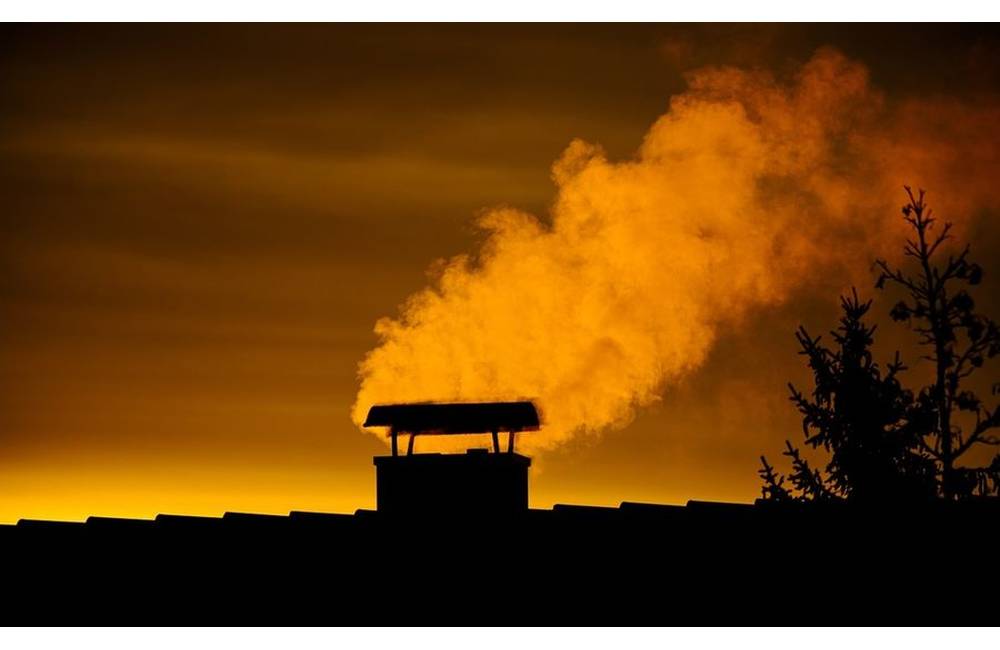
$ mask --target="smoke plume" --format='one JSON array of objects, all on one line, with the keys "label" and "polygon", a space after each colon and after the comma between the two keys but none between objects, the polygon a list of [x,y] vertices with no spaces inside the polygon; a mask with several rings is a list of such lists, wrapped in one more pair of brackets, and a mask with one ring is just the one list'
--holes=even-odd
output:
[{"label": "smoke plume", "polygon": [[611,162],[597,145],[572,141],[551,170],[557,191],[549,220],[507,207],[490,210],[478,220],[486,239],[480,251],[439,263],[432,285],[407,299],[398,317],[380,319],[374,327],[380,342],[359,365],[360,387],[352,416],[359,425],[372,404],[390,402],[535,398],[544,418],[543,432],[524,437],[522,448],[535,452],[555,447],[570,438],[625,426],[637,411],[704,363],[716,339],[751,313],[780,303],[813,283],[837,277],[835,287],[869,283],[869,264],[875,255],[893,255],[902,243],[898,206],[903,182],[928,188],[935,208],[960,225],[979,207],[996,202],[998,112],[994,104],[969,107],[941,100],[890,101],[872,85],[865,67],[832,50],[821,50],[790,77],[780,78],[769,72],[720,67],[697,70],[688,76],[688,91],[670,100],[669,110],[652,125],[633,159]]}]

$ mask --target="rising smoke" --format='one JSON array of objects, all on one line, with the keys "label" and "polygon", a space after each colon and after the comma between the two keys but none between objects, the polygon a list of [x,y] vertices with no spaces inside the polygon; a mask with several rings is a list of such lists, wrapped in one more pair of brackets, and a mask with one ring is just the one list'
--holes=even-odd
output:
[{"label": "rising smoke", "polygon": [[555,447],[570,438],[621,427],[642,407],[704,363],[715,339],[753,311],[780,304],[820,275],[867,285],[870,260],[876,255],[892,255],[899,246],[901,184],[910,183],[931,189],[938,209],[959,223],[996,198],[998,112],[994,105],[973,107],[932,100],[891,102],[871,84],[866,67],[832,50],[821,50],[789,78],[727,67],[701,69],[688,75],[689,90],[670,100],[669,110],[652,125],[633,160],[609,161],[598,146],[574,140],[553,167],[556,197],[549,222],[509,207],[491,210],[478,221],[487,236],[481,250],[442,263],[431,286],[407,299],[398,317],[379,319],[375,328],[380,342],[359,365],[360,387],[352,416],[359,425],[371,404],[388,402],[535,398],[546,422],[541,434],[524,437],[523,449],[535,452]]}]

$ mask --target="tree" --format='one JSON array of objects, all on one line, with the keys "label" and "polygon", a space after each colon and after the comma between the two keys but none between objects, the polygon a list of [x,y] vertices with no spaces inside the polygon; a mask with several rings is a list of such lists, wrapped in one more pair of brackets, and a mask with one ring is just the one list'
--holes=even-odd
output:
[{"label": "tree", "polygon": [[[967,387],[969,377],[1000,352],[1000,331],[994,321],[976,312],[974,301],[967,288],[981,284],[983,274],[980,266],[970,261],[968,246],[942,263],[942,245],[950,239],[951,223],[946,223],[935,233],[937,221],[925,201],[925,193],[922,189],[916,195],[906,186],[908,201],[902,210],[904,218],[913,230],[913,238],[907,240],[904,252],[917,266],[914,274],[879,259],[876,263],[881,272],[875,287],[882,289],[888,283],[902,287],[909,296],[892,307],[890,315],[894,320],[907,322],[918,335],[918,345],[929,349],[924,358],[935,364],[934,382],[920,390],[910,417],[929,424],[919,440],[920,450],[935,461],[941,496],[947,499],[1000,493],[1000,453],[985,467],[963,467],[956,462],[975,446],[1000,445],[1000,438],[988,432],[1000,426],[1000,404],[989,410],[975,392]],[[975,422],[959,423],[962,412]]]},{"label": "tree", "polygon": [[915,393],[902,387],[898,376],[905,370],[898,353],[884,371],[871,359],[874,329],[863,322],[872,302],[862,303],[855,292],[840,301],[844,313],[838,329],[832,333],[837,348],[828,348],[802,328],[795,335],[814,375],[815,388],[809,397],[790,384],[791,398],[802,415],[806,444],[831,455],[823,471],[812,468],[796,447],[786,441],[785,455],[791,459],[792,471],[786,479],[761,456],[764,499],[776,500],[918,501],[938,497],[948,500],[1000,494],[1000,453],[982,467],[959,465],[958,460],[976,447],[1000,445],[1000,437],[989,433],[1000,426],[1000,404],[990,409],[969,385],[973,374],[1000,353],[1000,329],[994,321],[977,312],[969,288],[982,283],[982,268],[969,260],[969,246],[943,260],[943,245],[951,239],[949,222],[934,233],[937,221],[926,204],[923,189],[916,194],[906,186],[908,201],[902,215],[914,233],[903,248],[906,257],[914,260],[915,272],[892,266],[886,260],[875,260],[880,273],[875,287],[883,290],[888,283],[902,287],[908,296],[889,310],[891,319],[907,323],[918,336],[917,344],[928,352],[921,358],[934,364],[934,382]]},{"label": "tree", "polygon": [[803,326],[796,332],[801,354],[807,357],[815,385],[811,395],[806,395],[790,384],[791,399],[803,417],[803,432],[807,446],[829,453],[829,461],[823,470],[815,469],[788,440],[783,454],[791,459],[792,471],[787,477],[778,474],[762,455],[759,473],[764,483],[764,499],[816,501],[843,500],[862,502],[929,499],[935,492],[933,461],[917,447],[922,436],[917,424],[907,418],[914,404],[914,395],[900,384],[898,376],[905,368],[898,356],[883,369],[873,359],[871,348],[876,327],[866,325],[863,319],[870,309],[872,301],[862,302],[854,289],[851,296],[841,298],[842,315],[839,328],[831,332],[836,347],[825,347],[820,336],[813,338]]}]

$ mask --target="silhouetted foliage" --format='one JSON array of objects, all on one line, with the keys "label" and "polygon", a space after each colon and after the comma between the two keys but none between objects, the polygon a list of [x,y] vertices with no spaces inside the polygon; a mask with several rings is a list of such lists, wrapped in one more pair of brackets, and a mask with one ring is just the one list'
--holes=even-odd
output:
[{"label": "silhouetted foliage", "polygon": [[[981,267],[968,259],[970,250],[967,245],[958,255],[950,255],[944,262],[940,246],[950,239],[951,223],[946,223],[935,233],[936,220],[925,201],[925,193],[922,189],[916,195],[907,187],[908,202],[902,209],[905,221],[911,226],[915,237],[907,241],[904,251],[917,267],[914,274],[880,260],[876,262],[881,272],[876,285],[880,289],[888,283],[901,286],[909,296],[892,307],[890,315],[894,320],[907,322],[918,335],[918,344],[930,350],[925,358],[935,365],[935,381],[918,392],[913,417],[927,424],[927,430],[919,441],[920,449],[935,460],[941,495],[948,499],[1000,493],[1000,453],[986,467],[964,467],[956,465],[957,460],[976,445],[1000,445],[1000,438],[987,433],[1000,426],[1000,404],[990,410],[976,393],[968,388],[966,380],[988,360],[1000,354],[1000,331],[994,321],[975,311],[975,303],[967,288],[981,284],[983,276]],[[969,415],[970,422],[964,426],[958,422],[961,411]]]},{"label": "silhouetted foliage", "polygon": [[[880,259],[875,262],[881,272],[875,286],[881,290],[888,282],[905,288],[909,299],[898,302],[888,313],[893,320],[907,322],[919,336],[918,344],[931,350],[922,358],[935,364],[935,381],[916,393],[903,387],[898,376],[906,369],[897,353],[884,370],[872,360],[871,348],[876,327],[863,323],[872,301],[862,303],[855,291],[840,300],[843,312],[839,328],[831,333],[836,345],[829,349],[800,326],[796,336],[814,377],[815,389],[807,396],[790,384],[791,398],[802,415],[806,445],[829,453],[829,461],[822,470],[812,468],[797,448],[787,441],[783,454],[791,459],[792,472],[786,477],[776,472],[762,455],[763,498],[771,500],[921,501],[936,497],[951,499],[1000,493],[1000,453],[985,467],[959,467],[955,461],[976,445],[999,445],[1000,438],[986,433],[1000,426],[1000,405],[990,410],[963,382],[988,360],[1000,354],[1000,330],[992,320],[975,312],[975,303],[966,288],[982,282],[982,267],[968,260],[969,247],[937,266],[941,245],[950,238],[951,223],[932,234],[936,221],[924,200],[924,191],[915,194],[907,187],[908,202],[903,208],[904,218],[915,232],[904,248],[905,255],[914,259],[918,268],[915,276]],[[958,412],[967,412],[975,422],[965,428],[957,423]]]},{"label": "silhouetted foliage", "polygon": [[926,499],[934,494],[934,462],[917,450],[921,432],[907,416],[914,402],[913,394],[900,385],[897,375],[905,369],[898,356],[883,369],[873,359],[871,348],[875,327],[866,326],[863,319],[871,307],[871,301],[862,302],[853,289],[851,296],[841,298],[842,315],[839,328],[831,332],[835,347],[825,347],[821,337],[812,337],[803,326],[795,334],[813,375],[814,389],[808,396],[789,383],[791,399],[803,417],[803,430],[806,445],[829,453],[829,460],[822,470],[814,468],[788,440],[783,455],[789,457],[793,470],[786,476],[791,488],[784,486],[786,477],[776,473],[763,456],[760,475],[764,483],[764,498],[774,500],[824,500],[879,501],[895,499]]}]

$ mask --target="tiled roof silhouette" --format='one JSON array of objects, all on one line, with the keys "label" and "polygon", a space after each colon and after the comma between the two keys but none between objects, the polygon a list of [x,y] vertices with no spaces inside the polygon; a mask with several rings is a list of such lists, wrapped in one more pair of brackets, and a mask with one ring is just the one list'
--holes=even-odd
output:
[{"label": "tiled roof silhouette", "polygon": [[866,511],[842,507],[818,508],[690,501],[682,506],[623,502],[617,508],[566,504],[504,516],[481,516],[464,510],[410,518],[363,510],[348,515],[293,511],[286,515],[227,513],[219,518],[163,515],[147,520],[94,517],[79,523],[27,520],[0,528],[6,620],[19,623],[156,624],[303,624],[692,623],[863,623],[876,613],[880,622],[921,622],[918,615],[937,594],[962,593],[969,597],[943,599],[934,609],[935,622],[961,614],[961,623],[990,622],[996,618],[992,598],[975,598],[977,586],[996,584],[1000,571],[995,562],[981,561],[952,572],[925,571],[929,549],[954,554],[994,540],[1000,511],[995,501],[913,510],[894,508]]}]

